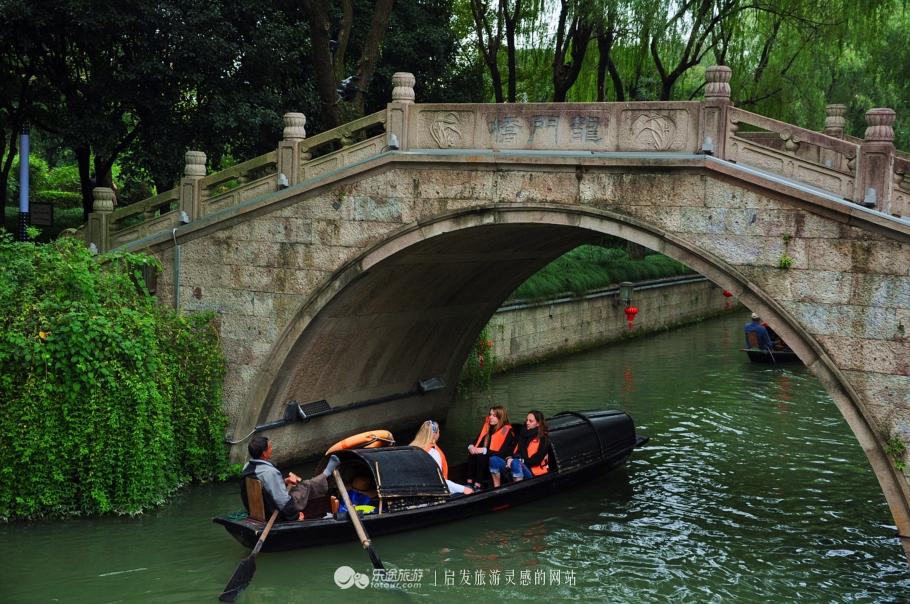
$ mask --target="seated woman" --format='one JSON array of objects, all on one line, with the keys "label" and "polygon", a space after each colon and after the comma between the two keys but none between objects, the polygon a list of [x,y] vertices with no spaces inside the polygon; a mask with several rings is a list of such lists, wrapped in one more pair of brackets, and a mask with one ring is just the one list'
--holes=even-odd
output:
[{"label": "seated woman", "polygon": [[421,426],[410,445],[421,448],[427,452],[435,461],[439,467],[451,494],[471,494],[474,492],[472,488],[448,480],[448,467],[445,455],[442,451],[436,444],[440,434],[438,423],[432,420],[427,420]]},{"label": "seated woman", "polygon": [[490,409],[480,433],[474,444],[468,447],[469,454],[468,463],[468,486],[479,489],[488,469],[492,479],[493,487],[499,487],[501,483],[501,472],[505,465],[504,459],[514,451],[515,445],[515,435],[509,422],[507,413],[503,406],[495,406]]},{"label": "seated woman", "polygon": [[542,475],[548,473],[548,450],[549,446],[548,431],[543,415],[540,411],[532,410],[527,415],[524,428],[518,437],[516,446],[513,455],[505,460],[510,469],[514,481],[520,481],[524,479]]}]

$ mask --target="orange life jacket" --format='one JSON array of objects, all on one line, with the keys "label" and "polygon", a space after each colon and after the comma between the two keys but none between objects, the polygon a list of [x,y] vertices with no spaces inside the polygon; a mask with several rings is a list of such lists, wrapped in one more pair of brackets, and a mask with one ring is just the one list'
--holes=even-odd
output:
[{"label": "orange life jacket", "polygon": [[[506,424],[498,429],[491,435],[489,444],[487,448],[498,451],[502,449],[504,443],[511,430],[510,424]],[[489,431],[489,420],[486,420],[482,429],[475,443],[474,447],[481,447],[483,442]]]},{"label": "orange life jacket", "polygon": [[[548,454],[543,457],[543,458],[539,466],[528,467],[534,476],[539,476],[548,473]],[[540,437],[538,436],[528,442],[527,453],[529,458],[534,456],[538,451],[540,444]]]},{"label": "orange life jacket", "polygon": [[435,445],[431,445],[430,448],[436,450],[439,455],[441,463],[441,470],[443,478],[447,480],[448,478],[448,469],[447,460],[445,455],[443,451],[439,447]]}]

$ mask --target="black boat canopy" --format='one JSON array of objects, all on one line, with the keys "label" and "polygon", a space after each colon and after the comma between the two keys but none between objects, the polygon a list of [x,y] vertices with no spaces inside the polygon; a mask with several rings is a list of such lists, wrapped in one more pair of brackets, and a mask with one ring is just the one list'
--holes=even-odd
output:
[{"label": "black boat canopy", "polygon": [[338,452],[343,468],[352,460],[361,460],[368,467],[381,498],[430,496],[435,497],[449,497],[449,491],[436,463],[428,453],[418,447],[404,446],[366,449],[351,449]]},{"label": "black boat canopy", "polygon": [[622,411],[586,411],[584,412],[562,412],[547,420],[553,458],[550,462],[551,471],[559,471],[563,471],[612,458],[625,450],[631,450],[635,445],[635,430],[631,417]]}]

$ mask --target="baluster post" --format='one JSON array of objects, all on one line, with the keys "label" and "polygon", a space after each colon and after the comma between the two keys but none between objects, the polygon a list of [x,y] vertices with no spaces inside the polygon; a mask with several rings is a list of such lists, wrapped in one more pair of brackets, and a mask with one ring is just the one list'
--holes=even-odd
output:
[{"label": "baluster post", "polygon": [[408,125],[410,108],[414,103],[415,98],[414,87],[416,79],[412,73],[404,72],[396,72],[392,77],[393,86],[392,95],[392,100],[387,106],[387,117],[386,121],[387,143],[388,147],[393,150],[398,149],[404,150],[408,148]]},{"label": "baluster post", "polygon": [[114,207],[114,191],[107,187],[97,187],[93,189],[93,202],[92,211],[89,215],[87,226],[87,242],[94,245],[99,253],[110,249],[110,239],[111,217]]},{"label": "baluster post", "polygon": [[721,159],[725,159],[725,149],[727,134],[727,116],[729,107],[732,107],[730,82],[732,75],[732,71],[730,67],[722,65],[716,65],[707,68],[705,75],[706,82],[705,95],[702,105],[700,151],[706,154],[710,154]]},{"label": "baluster post", "polygon": [[845,132],[845,125],[846,121],[845,117],[847,108],[844,104],[827,104],[825,110],[826,114],[824,134],[836,138],[843,139]]},{"label": "baluster post", "polygon": [[891,213],[891,204],[895,151],[893,125],[897,115],[891,108],[873,108],[865,113],[867,126],[863,142],[860,149],[861,204],[869,208],[875,208],[886,213]]},{"label": "baluster post", "polygon": [[[844,127],[846,122],[845,118],[847,107],[841,104],[827,104],[825,110],[826,116],[825,121],[824,134],[834,138],[843,139],[845,134]],[[847,170],[852,171],[855,166],[855,161],[851,167],[849,156],[847,159],[843,154],[834,150],[825,148],[819,149],[819,161],[824,165],[829,168],[837,170]]]},{"label": "baluster post", "polygon": [[184,174],[180,182],[180,210],[186,213],[189,220],[194,220],[202,216],[200,181],[206,176],[206,154],[201,151],[186,151],[185,156],[185,163]]},{"label": "baluster post", "polygon": [[301,182],[301,163],[311,159],[310,153],[301,153],[301,143],[306,137],[305,127],[306,123],[306,116],[302,113],[288,112],[283,115],[284,126],[282,139],[279,143],[278,156],[279,187],[283,184],[281,178],[282,173],[286,178],[288,187]]}]

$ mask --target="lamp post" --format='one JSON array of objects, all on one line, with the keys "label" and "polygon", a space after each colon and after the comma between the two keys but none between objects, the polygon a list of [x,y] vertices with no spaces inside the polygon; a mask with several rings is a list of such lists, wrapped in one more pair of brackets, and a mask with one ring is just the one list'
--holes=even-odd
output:
[{"label": "lamp post", "polygon": [[19,206],[18,229],[17,233],[19,241],[25,241],[27,238],[26,230],[29,224],[29,127],[26,122],[22,127],[20,135],[20,147],[19,186]]},{"label": "lamp post", "polygon": [[619,299],[622,304],[627,307],[631,304],[633,289],[634,291],[634,283],[626,281],[619,284]]},{"label": "lamp post", "polygon": [[626,281],[619,284],[619,299],[623,305],[627,321],[628,329],[632,330],[634,318],[638,312],[637,308],[631,305],[633,290],[634,292],[634,283]]}]

